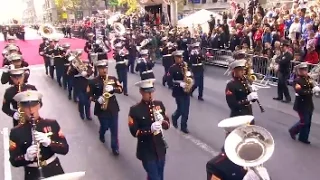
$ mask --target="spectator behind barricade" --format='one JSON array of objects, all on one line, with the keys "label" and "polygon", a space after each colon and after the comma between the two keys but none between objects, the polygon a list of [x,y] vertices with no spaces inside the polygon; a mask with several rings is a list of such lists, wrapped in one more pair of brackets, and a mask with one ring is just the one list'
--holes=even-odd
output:
[{"label": "spectator behind barricade", "polygon": [[239,46],[240,44],[240,38],[236,32],[236,30],[234,29],[231,30],[230,42],[229,46],[229,50],[234,51],[236,46]]},{"label": "spectator behind barricade", "polygon": [[312,64],[318,64],[319,60],[319,57],[317,52],[316,51],[314,46],[312,45],[308,45],[307,48],[307,53],[305,58],[305,62]]},{"label": "spectator behind barricade", "polygon": [[293,18],[292,20],[291,15],[287,14],[284,16],[285,31],[285,37],[288,37],[289,33],[289,30],[293,22]]},{"label": "spectator behind barricade", "polygon": [[303,31],[302,36],[303,39],[306,40],[310,39],[309,35],[311,35],[309,34],[314,32],[313,29],[313,24],[307,24],[306,27],[307,28]]},{"label": "spectator behind barricade", "polygon": [[266,27],[263,33],[262,39],[262,43],[265,44],[266,43],[270,43],[271,45],[272,41],[272,36],[271,31],[269,27]]},{"label": "spectator behind barricade", "polygon": [[247,47],[250,46],[251,42],[250,44],[250,37],[248,36],[248,32],[250,32],[250,30],[249,29],[245,29],[243,32],[243,35],[241,39],[240,40],[240,45],[244,46],[242,45],[246,44]]},{"label": "spectator behind barricade", "polygon": [[277,29],[278,33],[279,31],[280,38],[283,38],[285,34],[285,27],[284,20],[279,18],[277,21],[277,26],[278,24]]},{"label": "spectator behind barricade", "polygon": [[267,57],[268,59],[272,58],[274,54],[270,43],[268,42],[267,41],[264,45],[265,48],[264,48],[262,53],[264,57]]},{"label": "spectator behind barricade", "polygon": [[291,41],[297,41],[299,38],[301,34],[301,26],[299,17],[298,16],[294,18],[294,22],[291,25],[289,29],[289,36],[288,36]]}]

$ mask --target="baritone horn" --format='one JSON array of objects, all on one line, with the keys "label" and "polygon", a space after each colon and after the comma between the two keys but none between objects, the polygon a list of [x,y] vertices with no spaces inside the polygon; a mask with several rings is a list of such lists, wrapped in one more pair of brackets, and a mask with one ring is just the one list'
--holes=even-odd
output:
[{"label": "baritone horn", "polygon": [[113,24],[113,27],[116,33],[116,34],[123,35],[124,35],[126,31],[124,26],[122,26],[124,25],[118,22],[117,22]]},{"label": "baritone horn", "polygon": [[41,26],[40,25],[39,31],[42,37],[48,38],[54,34],[56,34],[56,30],[55,27],[50,24],[45,24]]},{"label": "baritone horn", "polygon": [[[238,165],[246,168],[251,169],[256,172],[256,168],[262,166],[265,162],[269,160],[274,152],[275,144],[274,140],[270,132],[269,132],[264,128],[259,126],[251,125],[246,126],[242,126],[237,128],[230,133],[226,138],[224,146],[227,157],[234,163]],[[261,177],[261,179],[265,180],[270,178],[268,177]]]}]

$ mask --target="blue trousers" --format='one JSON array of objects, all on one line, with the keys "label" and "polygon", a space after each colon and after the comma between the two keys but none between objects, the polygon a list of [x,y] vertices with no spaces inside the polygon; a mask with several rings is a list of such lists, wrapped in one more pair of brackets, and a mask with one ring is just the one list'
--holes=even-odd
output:
[{"label": "blue trousers", "polygon": [[116,115],[104,116],[98,116],[98,117],[100,124],[100,128],[99,133],[100,137],[104,137],[105,134],[108,129],[110,129],[111,137],[111,147],[113,150],[117,150],[119,149],[118,140],[118,114],[114,114]]},{"label": "blue trousers", "polygon": [[303,111],[302,112],[298,112],[298,113],[300,120],[289,129],[290,133],[294,134],[295,135],[299,134],[299,140],[304,141],[308,141],[311,125],[312,116],[313,112]]},{"label": "blue trousers", "polygon": [[192,89],[191,93],[192,92],[197,88],[198,88],[198,97],[203,97],[204,81],[204,73],[202,72],[196,72],[198,73],[194,73],[194,76],[195,82],[192,88]]},{"label": "blue trousers", "polygon": [[119,82],[123,84],[123,90],[124,94],[127,94],[128,93],[127,86],[127,69],[117,69],[117,73],[119,81]]},{"label": "blue trousers", "polygon": [[172,117],[173,119],[171,120],[175,123],[177,123],[178,118],[181,116],[181,129],[183,129],[187,128],[187,124],[189,112],[190,102],[190,97],[189,95],[185,95],[183,96],[179,96],[175,97],[176,105],[177,103],[177,108],[175,112],[173,113]]},{"label": "blue trousers", "polygon": [[75,100],[77,99],[75,87],[74,89],[74,77],[70,76],[67,76],[67,80],[68,94],[69,99],[71,99],[72,95],[73,97],[74,101]]},{"label": "blue trousers", "polygon": [[147,173],[148,177],[147,179],[150,180],[163,180],[164,178],[164,172],[165,160],[153,160],[149,161],[142,161],[142,164],[144,168]]},{"label": "blue trousers", "polygon": [[56,66],[56,79],[60,87],[61,85],[62,87],[61,80],[62,79],[64,72],[64,68],[59,66]]},{"label": "blue trousers", "polygon": [[131,73],[134,73],[134,67],[135,61],[135,57],[129,57],[128,68],[128,72],[130,70]]},{"label": "blue trousers", "polygon": [[91,118],[90,111],[91,104],[88,94],[83,90],[79,90],[77,91],[78,103],[78,108],[81,118],[87,117],[85,118]]}]

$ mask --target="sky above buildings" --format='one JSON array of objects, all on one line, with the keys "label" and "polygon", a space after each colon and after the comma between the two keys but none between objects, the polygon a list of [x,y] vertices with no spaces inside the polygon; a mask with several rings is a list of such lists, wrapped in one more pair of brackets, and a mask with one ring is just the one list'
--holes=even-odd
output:
[{"label": "sky above buildings", "polygon": [[[24,9],[26,8],[26,4],[22,2],[24,1],[22,0],[0,0],[0,21],[1,23],[13,18],[20,19],[22,18]],[[42,6],[44,2],[44,0],[34,0],[34,2],[36,13],[38,16],[42,16]]]}]

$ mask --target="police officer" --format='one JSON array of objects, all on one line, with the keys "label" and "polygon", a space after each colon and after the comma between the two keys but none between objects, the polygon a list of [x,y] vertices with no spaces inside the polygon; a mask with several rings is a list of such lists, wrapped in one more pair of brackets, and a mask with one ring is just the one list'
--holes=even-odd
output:
[{"label": "police officer", "polygon": [[[290,48],[290,44],[288,41],[284,41],[282,45],[282,54],[278,59],[276,62],[279,64],[278,77],[278,87],[277,85],[278,96],[273,98],[274,100],[281,101],[285,103],[290,103],[291,101],[291,97],[288,88],[288,81],[290,74],[290,70],[291,60],[293,60],[293,56],[289,49]],[[285,96],[285,100],[284,101],[283,96]]]},{"label": "police officer", "polygon": [[84,49],[84,51],[88,54],[88,58],[90,61],[91,63],[92,61],[90,56],[91,55],[89,54],[94,52],[94,45],[95,43],[94,38],[94,34],[92,33],[88,33],[87,35],[88,39],[85,44]]},{"label": "police officer", "polygon": [[[246,60],[236,60],[229,65],[229,70],[231,70],[233,79],[229,81],[227,85],[225,90],[226,98],[227,103],[231,111],[230,116],[231,117],[243,115],[252,115],[252,107],[251,102],[257,101],[258,97],[258,96],[257,92],[251,92],[250,87],[244,75],[244,69],[246,62]],[[254,124],[254,120],[253,119],[252,124]]]},{"label": "police officer", "polygon": [[[162,83],[164,87],[165,86],[167,82],[168,83],[167,78],[167,74],[169,70],[169,69],[174,63],[174,58],[171,53],[175,51],[176,50],[173,43],[169,42],[165,44],[164,48],[163,48],[161,53],[162,55],[162,64],[164,68],[164,74],[162,79]],[[168,84],[168,86],[170,87],[173,85]],[[167,38],[163,39],[164,40]]]},{"label": "police officer", "polygon": [[45,49],[48,45],[48,39],[46,37],[42,37],[43,41],[39,46],[39,55],[43,57],[45,69],[46,75],[48,75],[48,71],[49,65],[50,64],[49,59],[44,56],[45,50]]},{"label": "police officer", "polygon": [[[115,94],[116,93],[121,94],[123,90],[121,85],[117,78],[108,74],[108,60],[103,60],[101,61],[97,61],[95,65],[96,65],[98,72],[98,76],[91,81],[90,82],[87,91],[91,99],[91,100],[95,102],[94,113],[98,118],[100,123],[99,138],[102,143],[105,143],[105,133],[110,127],[111,135],[111,145],[112,151],[115,156],[119,156],[118,133],[118,114],[120,110]],[[111,97],[107,98],[104,97],[104,93],[107,93],[111,95]],[[107,106],[106,109],[103,109],[102,106]]]},{"label": "police officer", "polygon": [[141,79],[141,80],[150,79],[156,78],[155,77],[152,68],[154,67],[155,63],[149,57],[149,51],[146,49],[144,49],[140,51],[140,53],[141,57],[138,59],[137,64],[135,70],[135,71],[139,72]]},{"label": "police officer", "polygon": [[168,116],[166,114],[166,110],[163,103],[161,101],[153,100],[154,87],[154,83],[155,79],[146,79],[134,84],[140,87],[140,93],[142,96],[142,100],[138,103],[130,108],[128,120],[128,123],[131,134],[138,139],[136,155],[138,159],[142,161],[142,164],[148,176],[148,180],[164,180],[164,171],[166,151],[167,147],[162,130],[167,130],[170,125]]},{"label": "police officer", "polygon": [[[39,172],[37,158],[39,158],[44,178],[53,176],[64,173],[59,160],[56,154],[66,155],[69,150],[69,146],[65,137],[57,121],[40,117],[39,111],[42,105],[41,98],[42,100],[42,94],[37,91],[29,90],[16,94],[13,99],[21,104],[21,108],[25,115],[26,123],[13,128],[10,133],[10,146],[9,150],[10,154],[10,161],[13,167],[24,167],[25,175],[25,180],[36,180],[40,179],[40,174]],[[33,138],[29,136],[33,136],[35,141],[40,143],[40,146],[33,142]],[[31,131],[35,127],[35,132]],[[40,157],[36,157],[38,153]]]},{"label": "police officer", "polygon": [[[207,162],[206,167],[207,176],[207,180],[260,180],[260,176],[264,178],[265,179],[270,179],[267,171],[265,168],[261,167],[255,168],[257,169],[257,173],[252,170],[247,171],[244,167],[242,167],[232,162],[228,157],[225,152],[224,148],[222,148],[222,151],[215,157],[209,161]],[[243,116],[242,118],[240,115],[238,119],[230,118],[224,120],[220,122],[218,126],[225,129],[226,135],[227,136],[235,129],[242,126],[245,126],[251,122],[255,118],[252,116]]]},{"label": "police officer", "polygon": [[[9,71],[10,78],[12,82],[12,86],[6,89],[3,100],[2,111],[9,116],[13,118],[13,126],[17,126],[19,122],[19,114],[18,110],[17,103],[13,98],[19,91],[34,90],[36,90],[35,86],[29,84],[25,84],[24,80],[25,72],[25,71],[29,69],[25,68],[11,69]],[[10,106],[12,106],[12,110]]]},{"label": "police officer", "polygon": [[292,139],[296,140],[296,135],[299,134],[299,141],[306,144],[310,144],[309,137],[310,130],[313,111],[314,109],[313,98],[312,98],[314,93],[318,93],[320,92],[320,88],[312,83],[312,81],[308,75],[308,67],[307,63],[302,63],[297,65],[295,68],[297,72],[297,77],[294,81],[293,86],[295,90],[296,94],[296,96],[293,109],[298,113],[300,120],[292,126],[289,130],[290,135]]},{"label": "police officer", "polygon": [[204,78],[204,65],[203,63],[205,59],[204,58],[202,54],[200,54],[200,48],[199,50],[200,43],[195,43],[191,45],[191,47],[192,49],[190,53],[190,63],[193,74],[195,80],[195,84],[193,86],[191,92],[191,96],[197,87],[199,92],[198,96],[198,100],[203,101],[203,96]]},{"label": "police officer", "polygon": [[[178,126],[177,121],[181,115],[181,131],[187,134],[189,131],[187,127],[187,123],[189,114],[190,100],[190,93],[184,91],[184,88],[186,88],[187,84],[183,81],[185,76],[183,68],[187,65],[183,61],[183,51],[176,51],[172,53],[174,57],[175,60],[175,64],[170,67],[167,75],[168,75],[167,79],[170,83],[168,84],[172,84],[172,95],[175,99],[176,100],[177,108],[175,112],[173,113],[172,118],[172,123],[175,128],[179,127]],[[190,71],[186,72],[191,75]]]},{"label": "police officer", "polygon": [[118,43],[114,46],[116,47],[116,51],[114,53],[114,58],[116,61],[116,65],[115,67],[117,72],[118,78],[120,83],[123,83],[123,92],[125,96],[128,96],[127,81],[128,77],[127,76],[128,72],[127,71],[128,55],[128,51],[126,49],[122,44],[123,43]]},{"label": "police officer", "polygon": [[[24,67],[28,67],[28,63],[23,60],[22,61],[22,56],[19,54],[10,54],[12,55],[8,56],[9,65],[6,65],[4,69],[3,73],[1,77],[1,82],[2,84],[6,84],[7,83],[12,84],[12,80],[10,78],[9,70],[12,69],[20,68]],[[29,75],[30,73],[29,69],[27,69],[25,70],[24,81],[27,82],[28,82]]]}]

